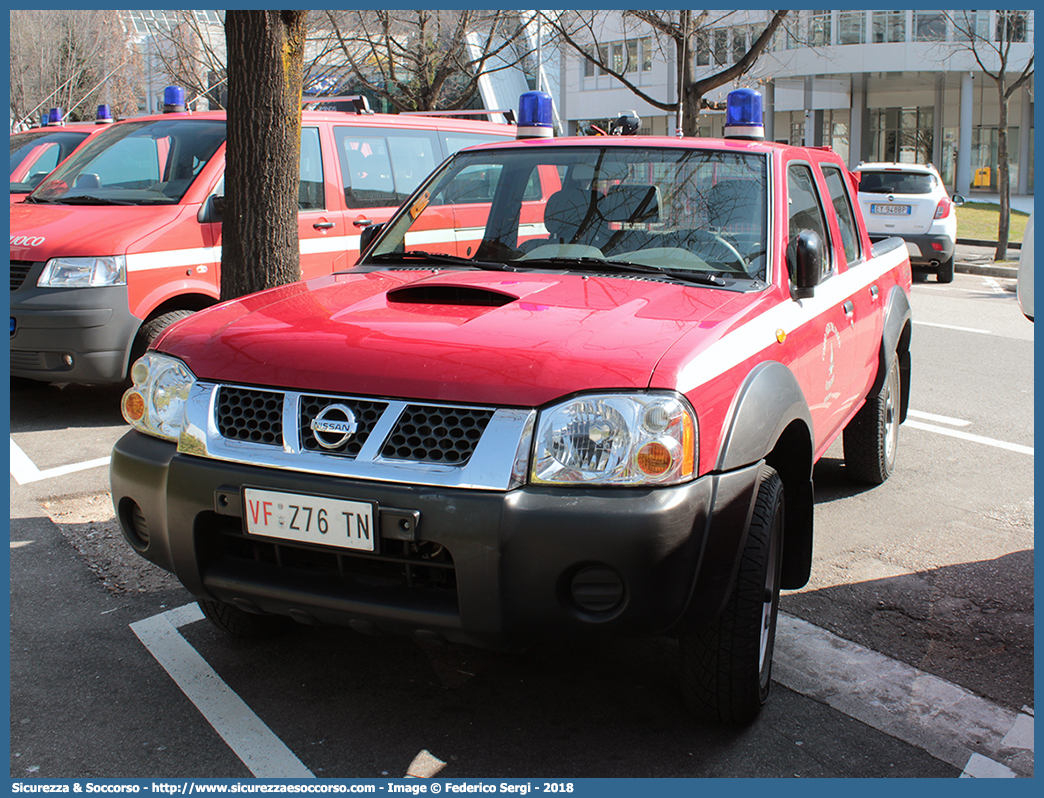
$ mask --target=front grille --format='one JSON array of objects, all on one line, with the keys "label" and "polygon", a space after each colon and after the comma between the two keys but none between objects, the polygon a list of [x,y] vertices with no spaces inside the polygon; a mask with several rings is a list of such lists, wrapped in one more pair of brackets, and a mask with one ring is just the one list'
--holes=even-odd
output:
[{"label": "front grille", "polygon": [[10,274],[11,292],[20,288],[26,280],[33,265],[33,262],[15,261],[10,261]]},{"label": "front grille", "polygon": [[[217,425],[221,438],[283,448],[299,446],[301,453],[339,456],[348,459],[357,458],[381,420],[388,414],[384,428],[392,430],[372,447],[384,459],[429,464],[463,466],[468,463],[494,413],[493,409],[436,405],[409,404],[356,397],[302,394],[299,399],[296,423],[297,441],[284,429],[283,422],[288,396],[279,391],[233,386],[219,386],[216,404]],[[321,414],[326,422],[338,422],[350,427],[354,420],[355,430],[344,436],[338,429],[314,431],[312,425]]]},{"label": "front grille", "polygon": [[282,446],[283,427],[282,422],[283,394],[276,392],[223,386],[219,392],[217,407],[219,431],[224,438],[278,446]]},{"label": "front grille", "polygon": [[[326,396],[301,396],[299,423],[301,445],[307,451],[314,451],[350,457],[357,456],[368,436],[387,407],[387,403],[357,399],[341,398]],[[340,405],[350,410],[357,424],[356,432],[350,436],[346,442],[333,448],[323,447],[318,441],[310,426],[311,422],[322,410],[332,405]]]},{"label": "front grille", "polygon": [[382,456],[391,459],[436,463],[461,464],[468,462],[494,411],[454,407],[410,405],[401,415],[397,424],[383,447]]}]

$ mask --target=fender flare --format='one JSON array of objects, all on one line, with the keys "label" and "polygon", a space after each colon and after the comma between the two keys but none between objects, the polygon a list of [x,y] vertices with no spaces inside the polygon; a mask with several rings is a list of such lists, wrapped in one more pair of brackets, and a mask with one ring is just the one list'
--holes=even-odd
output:
[{"label": "fender flare", "polygon": [[774,467],[783,479],[786,492],[785,529],[781,584],[786,589],[801,588],[807,581],[811,573],[814,509],[813,471],[814,431],[810,409],[796,378],[789,368],[775,360],[759,364],[747,377],[732,405],[716,468],[720,472],[732,471],[764,460]]},{"label": "fender flare", "polygon": [[737,393],[730,411],[715,470],[726,471],[749,465],[763,459],[772,451],[785,429],[796,421],[804,423],[811,441],[813,437],[813,425],[806,399],[794,375],[788,367],[776,361],[768,361],[760,364],[752,370]]},{"label": "fender flare", "polygon": [[884,381],[895,359],[899,358],[901,400],[900,405],[900,422],[905,421],[909,404],[911,365],[909,351],[910,323],[912,313],[908,295],[900,286],[896,285],[890,291],[885,306],[881,348],[879,354],[878,371],[868,396],[877,396],[883,388]]}]

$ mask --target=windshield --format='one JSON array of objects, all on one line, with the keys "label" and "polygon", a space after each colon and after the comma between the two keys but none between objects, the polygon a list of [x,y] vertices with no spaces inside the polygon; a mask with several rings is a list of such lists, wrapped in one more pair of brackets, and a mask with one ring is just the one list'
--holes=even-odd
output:
[{"label": "windshield", "polygon": [[477,268],[549,268],[606,271],[661,272],[671,277],[703,275],[707,284],[728,285],[766,279],[766,219],[767,155],[687,147],[592,146],[520,146],[516,148],[481,148],[456,154],[408,203],[362,262],[414,261],[426,256],[441,262],[473,263]]},{"label": "windshield", "polygon": [[893,171],[862,171],[860,175],[858,191],[866,193],[897,194],[928,194],[932,192],[936,183],[935,177],[928,173],[916,173]]},{"label": "windshield", "polygon": [[10,140],[10,192],[15,193],[27,193],[34,188],[89,135],[90,131],[50,130],[42,129],[12,136]]},{"label": "windshield", "polygon": [[56,170],[30,195],[30,201],[79,204],[175,204],[180,201],[199,172],[225,140],[225,122],[217,120],[195,120],[180,118],[121,123],[98,135],[76,152]]}]

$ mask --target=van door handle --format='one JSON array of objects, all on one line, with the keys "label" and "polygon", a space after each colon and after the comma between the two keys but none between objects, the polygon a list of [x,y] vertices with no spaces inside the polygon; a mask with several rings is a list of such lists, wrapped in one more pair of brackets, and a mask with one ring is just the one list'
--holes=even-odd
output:
[{"label": "van door handle", "polygon": [[373,221],[369,219],[357,219],[353,221],[353,225],[357,227],[368,227],[372,225]]},{"label": "van door handle", "polygon": [[316,222],[313,224],[313,228],[319,230],[329,229],[335,226],[334,222],[328,221],[324,221],[322,222]]},{"label": "van door handle", "polygon": [[842,306],[844,312],[846,316],[851,317],[854,313],[854,304],[851,300],[847,300],[849,301],[844,302]]},{"label": "van door handle", "polygon": [[872,299],[876,300],[879,295],[879,290],[878,285],[874,284],[869,287],[869,291]]}]

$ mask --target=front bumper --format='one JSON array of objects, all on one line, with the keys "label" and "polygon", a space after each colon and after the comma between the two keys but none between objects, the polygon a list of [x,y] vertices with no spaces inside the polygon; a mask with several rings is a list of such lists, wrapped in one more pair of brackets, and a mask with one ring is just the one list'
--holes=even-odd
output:
[{"label": "front bumper", "polygon": [[130,313],[126,286],[73,289],[42,289],[34,286],[43,264],[35,264],[22,287],[11,293],[10,374],[14,376],[52,382],[103,383],[119,382],[124,378],[131,345],[142,321]]},{"label": "front bumper", "polygon": [[[724,474],[709,475],[685,485],[655,489],[555,489],[527,487],[511,491],[471,490],[358,480],[238,464],[176,453],[176,445],[131,431],[115,445],[111,466],[112,496],[126,539],[141,555],[177,576],[191,593],[240,606],[245,611],[286,615],[304,623],[349,625],[361,631],[401,633],[500,648],[516,648],[539,638],[590,635],[660,635],[690,630],[714,620],[731,588],[750,519],[761,464]],[[378,502],[381,550],[376,555],[248,537],[244,532],[240,497],[242,485]]]}]

